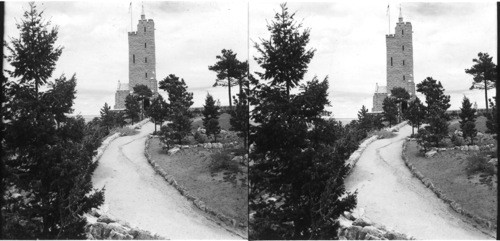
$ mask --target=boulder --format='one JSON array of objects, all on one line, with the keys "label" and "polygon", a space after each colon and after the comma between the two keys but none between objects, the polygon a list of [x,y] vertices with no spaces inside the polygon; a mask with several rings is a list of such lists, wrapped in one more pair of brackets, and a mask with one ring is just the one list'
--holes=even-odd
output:
[{"label": "boulder", "polygon": [[212,143],[206,143],[204,146],[205,149],[211,149],[212,147]]},{"label": "boulder", "polygon": [[169,156],[170,155],[172,155],[178,152],[179,151],[181,150],[177,147],[175,147],[171,149],[168,151]]},{"label": "boulder", "polygon": [[477,145],[473,145],[475,146],[471,146],[473,152],[474,151],[479,151],[479,146]]},{"label": "boulder", "polygon": [[123,227],[121,224],[117,223],[109,223],[108,226],[109,229],[113,230],[118,233],[124,234],[128,232],[127,228]]},{"label": "boulder", "polygon": [[353,210],[351,213],[354,218],[357,219],[363,216],[365,212],[363,208],[360,208]]},{"label": "boulder", "polygon": [[[384,236],[384,232],[380,230],[373,226],[366,226],[362,228],[363,232],[367,233],[367,235],[370,235],[379,239]],[[365,238],[366,240],[366,237]]]},{"label": "boulder", "polygon": [[354,225],[363,227],[372,225],[374,223],[366,217],[359,217],[361,218],[357,218],[352,224]]},{"label": "boulder", "polygon": [[97,220],[97,222],[100,222],[108,224],[109,223],[116,222],[116,220],[112,215],[108,214],[104,214],[100,216]]},{"label": "boulder", "polygon": [[490,164],[496,166],[498,165],[498,158],[494,158],[490,159],[491,160],[487,162]]},{"label": "boulder", "polygon": [[102,239],[104,238],[103,235],[104,230],[107,229],[107,224],[105,223],[97,222],[97,223],[90,225],[90,226],[89,230],[91,235],[96,239]]},{"label": "boulder", "polygon": [[425,157],[428,158],[430,158],[434,156],[437,152],[436,150],[432,150],[430,151],[426,153],[425,152]]},{"label": "boulder", "polygon": [[238,162],[238,163],[243,161],[243,157],[241,156],[236,156],[232,158],[233,163],[234,162]]},{"label": "boulder", "polygon": [[[362,238],[360,234],[361,234],[361,232],[362,228],[358,226],[352,226],[347,229],[346,235],[345,235],[348,240],[361,240]],[[365,235],[366,234],[361,235],[364,237]]]},{"label": "boulder", "polygon": [[340,216],[338,220],[340,226],[344,228],[348,228],[352,226],[353,224],[353,222],[347,218],[343,216]]},{"label": "boulder", "polygon": [[182,144],[181,149],[188,149],[191,147],[188,145],[183,145]]},{"label": "boulder", "polygon": [[344,212],[343,216],[347,218],[349,220],[354,221],[356,218],[353,217],[351,212],[345,211]]}]

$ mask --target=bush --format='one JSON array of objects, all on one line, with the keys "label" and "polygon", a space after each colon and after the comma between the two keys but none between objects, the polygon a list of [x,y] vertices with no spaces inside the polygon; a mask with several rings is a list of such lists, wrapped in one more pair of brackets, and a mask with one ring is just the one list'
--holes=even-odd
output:
[{"label": "bush", "polygon": [[455,134],[452,134],[451,138],[451,142],[452,142],[454,146],[460,146],[464,145],[464,139],[461,137]]},{"label": "bush", "polygon": [[234,162],[231,160],[231,156],[226,152],[216,152],[211,155],[211,162],[209,166],[211,172],[216,172],[220,171],[225,170],[235,173],[240,171],[238,164],[238,163]]},{"label": "bush", "polygon": [[127,127],[122,127],[124,128],[120,128],[117,130],[121,135],[122,136],[129,136],[137,134],[138,132],[137,130]]},{"label": "bush", "polygon": [[196,131],[194,135],[194,138],[197,142],[202,144],[207,142],[207,138],[208,139],[206,135],[201,133],[202,132]]},{"label": "bush", "polygon": [[386,139],[391,138],[396,136],[396,134],[392,132],[385,130],[382,130],[375,132],[376,133],[374,134],[378,136],[378,139]]},{"label": "bush", "polygon": [[467,164],[466,171],[468,175],[472,175],[478,173],[484,173],[490,175],[494,175],[494,170],[492,165],[487,162],[490,160],[483,155],[473,155],[468,157],[467,158]]}]

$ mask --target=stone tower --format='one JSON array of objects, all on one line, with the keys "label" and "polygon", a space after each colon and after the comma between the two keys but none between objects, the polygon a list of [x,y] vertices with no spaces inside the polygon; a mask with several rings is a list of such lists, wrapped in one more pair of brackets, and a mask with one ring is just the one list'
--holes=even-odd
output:
[{"label": "stone tower", "polygon": [[390,96],[391,90],[396,87],[401,87],[407,90],[412,99],[415,97],[415,86],[413,74],[413,61],[412,26],[410,22],[403,22],[402,14],[400,9],[399,20],[395,28],[395,33],[386,35],[386,47],[387,51],[386,68],[387,78],[386,76],[387,86],[379,86],[377,84],[373,100],[373,105],[372,112],[378,112],[382,111],[382,104],[384,99],[388,96]]},{"label": "stone tower", "polygon": [[128,32],[129,56],[129,84],[118,84],[118,88],[115,97],[115,109],[125,109],[125,97],[133,91],[133,87],[137,85],[145,85],[149,87],[155,96],[157,93],[156,67],[155,46],[155,35],[154,21],[151,19],[146,19],[144,12],[144,8],[142,8],[141,18],[138,22],[137,27],[137,31]]}]

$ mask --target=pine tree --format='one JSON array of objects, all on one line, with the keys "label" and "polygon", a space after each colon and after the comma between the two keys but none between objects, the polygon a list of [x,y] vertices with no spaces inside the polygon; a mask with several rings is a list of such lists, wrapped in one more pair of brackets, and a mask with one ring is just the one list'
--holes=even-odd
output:
[{"label": "pine tree", "polygon": [[497,134],[498,132],[498,127],[496,101],[496,97],[493,97],[493,102],[491,99],[489,100],[491,109],[491,113],[486,113],[487,120],[486,123],[487,131],[488,133]]},{"label": "pine tree", "polygon": [[385,121],[387,121],[389,122],[389,126],[391,126],[396,123],[397,119],[398,112],[398,108],[396,102],[393,98],[389,97],[388,97],[384,99],[383,104],[383,114]]},{"label": "pine tree", "polygon": [[194,95],[190,92],[187,92],[187,86],[184,80],[172,74],[166,77],[166,78],[159,82],[159,88],[163,90],[167,91],[168,95],[169,105],[169,109],[167,120],[171,120],[171,123],[167,124],[169,126],[168,131],[168,137],[177,140],[180,145],[183,138],[187,136],[190,133],[192,120],[190,120],[191,116],[189,109],[193,103],[192,99]]},{"label": "pine tree", "polygon": [[125,100],[125,112],[127,117],[131,119],[132,124],[138,121],[139,121],[141,108],[140,109],[140,104],[137,97],[134,97],[136,96],[128,94]]},{"label": "pine tree", "polygon": [[152,100],[152,104],[151,105],[147,111],[147,115],[152,118],[153,122],[155,126],[155,134],[157,130],[156,127],[157,123],[160,123],[160,129],[163,122],[166,118],[166,114],[168,111],[168,106],[167,104],[161,95],[158,95],[157,97]]},{"label": "pine tree", "polygon": [[[19,39],[12,39],[11,45],[6,44],[11,53],[5,58],[15,69],[9,72],[11,80],[3,79],[4,94],[10,98],[2,104],[3,110],[8,110],[8,114],[2,110],[2,117],[4,121],[2,147],[5,154],[1,157],[5,164],[5,168],[2,185],[9,188],[9,194],[5,194],[5,205],[1,210],[5,221],[2,226],[2,239],[80,239],[85,238],[84,228],[86,224],[83,214],[102,204],[104,199],[102,190],[93,190],[91,179],[97,164],[91,162],[96,146],[85,126],[84,119],[80,116],[74,118],[66,116],[73,111],[72,107],[75,96],[76,79],[75,75],[68,79],[63,75],[53,81],[49,81],[62,48],[53,48],[57,35],[57,28],[48,31],[49,24],[44,21],[42,12],[38,12],[34,3],[30,3],[30,8],[26,11],[22,20],[17,26],[21,33]],[[47,90],[39,92],[39,88],[47,84]]]},{"label": "pine tree", "polygon": [[105,126],[109,134],[109,130],[114,126],[114,122],[115,118],[113,114],[110,109],[112,108],[106,103],[105,104],[101,110],[100,109],[101,122],[103,126]]},{"label": "pine tree", "polygon": [[[337,219],[342,212],[352,209],[356,204],[355,194],[346,193],[343,181],[349,168],[345,166],[345,161],[358,145],[339,123],[322,119],[321,114],[328,103],[328,78],[320,81],[316,78],[304,84],[300,84],[314,51],[305,52],[305,46],[309,41],[309,29],[302,33],[300,27],[289,13],[286,4],[282,4],[280,13],[275,14],[275,20],[267,26],[271,34],[270,41],[264,41],[256,46],[261,56],[256,58],[264,73],[258,76],[267,82],[263,83],[256,79],[250,80],[253,86],[252,95],[249,99],[252,106],[251,118],[256,124],[251,126],[250,139],[252,146],[249,155],[253,164],[249,172],[250,191],[249,196],[249,203],[250,212],[254,213],[250,222],[249,239],[336,239],[339,225]],[[297,94],[290,94],[291,89],[299,85],[300,89]]]},{"label": "pine tree", "polygon": [[215,105],[215,102],[213,98],[210,94],[207,94],[207,96],[205,100],[204,110],[202,112],[204,117],[202,118],[203,124],[206,130],[206,135],[208,136],[213,135],[215,143],[216,141],[217,143],[217,135],[220,133],[221,129],[219,125],[219,120],[218,120],[220,115],[219,111],[219,107]]},{"label": "pine tree", "polygon": [[358,111],[357,115],[358,119],[358,123],[360,128],[364,133],[368,133],[370,130],[374,128],[371,116],[368,113],[368,109],[363,105],[361,109]]},{"label": "pine tree", "polygon": [[[243,92],[238,95],[238,99],[234,98],[233,100],[235,104],[235,109],[232,111],[230,111],[231,116],[230,121],[230,126],[231,124],[230,130],[238,132],[238,136],[243,138],[243,144],[244,148],[247,148],[248,138],[249,124],[248,126],[249,118],[249,114],[248,97],[247,99],[248,93]],[[248,92],[248,88],[245,88],[246,92]]]},{"label": "pine tree", "polygon": [[417,85],[417,91],[423,93],[426,98],[425,117],[425,122],[430,124],[424,128],[428,131],[429,139],[428,137],[429,143],[433,143],[436,148],[442,140],[447,137],[448,133],[448,122],[449,117],[446,111],[450,106],[450,96],[444,94],[444,89],[441,84],[441,83],[437,81],[430,77],[428,77]]},{"label": "pine tree", "polygon": [[255,48],[261,56],[255,58],[256,62],[265,70],[263,73],[257,73],[258,77],[264,80],[271,80],[271,85],[276,86],[283,86],[286,90],[286,96],[290,97],[290,89],[296,87],[307,71],[307,68],[316,51],[312,49],[306,50],[306,45],[309,43],[310,29],[306,29],[301,32],[302,24],[295,21],[295,13],[290,14],[286,4],[281,4],[281,13],[276,13],[273,21],[266,27],[271,33],[270,41],[262,39],[262,44],[255,43]]},{"label": "pine tree", "polygon": [[418,97],[417,97],[412,101],[410,102],[408,108],[404,113],[405,118],[408,120],[412,127],[412,137],[414,134],[414,127],[417,127],[417,131],[418,131],[424,119],[425,113],[424,107]]},{"label": "pine tree", "polygon": [[479,52],[478,55],[478,59],[473,58],[474,65],[470,69],[466,69],[465,72],[473,76],[473,83],[470,89],[485,89],[485,99],[486,111],[489,112],[488,107],[488,97],[487,92],[488,90],[496,87],[496,78],[497,74],[496,65],[492,60],[488,53],[483,53]]},{"label": "pine tree", "polygon": [[410,100],[410,94],[404,88],[400,87],[396,87],[391,90],[391,98],[393,98],[398,108],[398,112],[397,119],[398,117],[398,122],[401,122],[401,116],[403,115],[403,111],[405,111],[408,105],[408,101]]},{"label": "pine tree", "polygon": [[213,66],[209,66],[208,69],[217,73],[217,77],[216,81],[213,86],[227,86],[228,88],[229,104],[231,110],[232,108],[232,102],[231,87],[238,83],[240,87],[240,92],[241,94],[243,83],[244,77],[248,71],[248,65],[247,61],[243,62],[239,61],[236,56],[237,54],[230,50],[224,49],[221,51],[222,55],[217,55],[216,58],[218,61]]},{"label": "pine tree", "polygon": [[461,130],[462,130],[464,139],[468,138],[469,136],[470,140],[471,145],[473,145],[475,136],[477,135],[477,129],[475,128],[476,114],[476,110],[472,108],[472,104],[467,97],[464,96],[461,109],[459,116],[461,119],[461,121],[459,121]]}]

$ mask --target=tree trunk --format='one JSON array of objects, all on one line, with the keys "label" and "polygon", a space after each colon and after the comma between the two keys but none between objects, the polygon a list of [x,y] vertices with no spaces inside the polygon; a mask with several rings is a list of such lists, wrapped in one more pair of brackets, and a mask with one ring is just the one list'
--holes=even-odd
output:
[{"label": "tree trunk", "polygon": [[156,121],[152,122],[154,123],[155,131],[155,135],[157,131],[156,125]]},{"label": "tree trunk", "polygon": [[287,98],[289,101],[290,89],[290,85],[288,81],[287,83],[287,87],[286,85],[287,89]]},{"label": "tree trunk", "polygon": [[414,136],[414,125],[412,125],[412,136]]},{"label": "tree trunk", "polygon": [[228,88],[229,100],[229,104],[230,110],[232,110],[232,106],[231,95],[231,80],[228,76]]},{"label": "tree trunk", "polygon": [[485,78],[484,82],[485,86],[485,97],[486,111],[487,115],[489,112],[488,104],[487,89],[488,91],[487,86],[487,81]]}]

